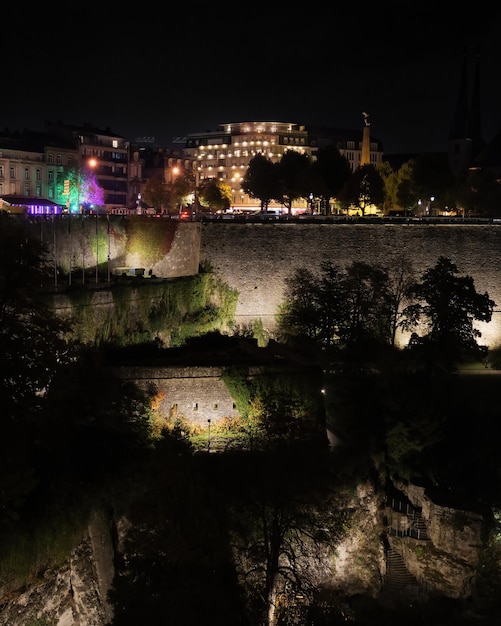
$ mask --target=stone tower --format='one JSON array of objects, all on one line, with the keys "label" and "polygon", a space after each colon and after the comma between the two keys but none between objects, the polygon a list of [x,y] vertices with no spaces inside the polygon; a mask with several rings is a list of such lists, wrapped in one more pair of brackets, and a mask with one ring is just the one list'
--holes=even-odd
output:
[{"label": "stone tower", "polygon": [[362,146],[361,159],[360,166],[362,166],[370,164],[370,123],[368,119],[369,117],[368,113],[363,112],[364,121],[364,125],[362,142]]}]

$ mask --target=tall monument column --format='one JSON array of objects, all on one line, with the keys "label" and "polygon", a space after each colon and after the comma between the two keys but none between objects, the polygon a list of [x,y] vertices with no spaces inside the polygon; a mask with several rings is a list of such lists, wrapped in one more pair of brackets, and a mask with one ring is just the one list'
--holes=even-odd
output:
[{"label": "tall monument column", "polygon": [[363,112],[362,114],[364,118],[364,126],[362,142],[362,146],[361,159],[360,166],[370,164],[370,123],[368,120],[369,116],[367,112]]}]

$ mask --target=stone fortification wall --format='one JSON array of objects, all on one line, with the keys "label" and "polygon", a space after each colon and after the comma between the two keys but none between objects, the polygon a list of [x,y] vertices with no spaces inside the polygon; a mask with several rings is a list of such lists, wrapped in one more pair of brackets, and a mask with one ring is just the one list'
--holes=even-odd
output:
[{"label": "stone fortification wall", "polygon": [[[480,342],[492,348],[501,347],[501,225],[403,224],[238,224],[208,223],[203,225],[201,237],[201,260],[208,260],[225,283],[239,291],[235,322],[244,326],[256,319],[261,319],[265,328],[272,332],[276,325],[275,314],[284,296],[285,278],[297,267],[319,268],[323,260],[330,260],[343,268],[355,261],[380,264],[389,267],[403,255],[409,256],[417,276],[436,263],[440,256],[447,256],[457,265],[460,275],[472,275],[478,292],[487,292],[497,305],[490,324],[479,323],[478,327],[482,334]],[[399,337],[401,344],[407,338]]]},{"label": "stone fortification wall", "polygon": [[196,222],[187,222],[142,216],[125,217],[121,216],[65,216],[57,216],[54,220],[47,218],[34,218],[28,225],[35,237],[39,237],[47,248],[49,264],[55,264],[58,269],[60,284],[67,284],[66,274],[71,270],[75,282],[80,281],[83,271],[87,277],[87,282],[94,282],[97,264],[100,280],[107,280],[108,271],[113,275],[120,268],[143,268],[146,274],[150,273],[162,278],[168,278],[198,274],[200,258],[200,244],[201,224]]},{"label": "stone fortification wall", "polygon": [[209,418],[214,425],[226,418],[233,418],[239,416],[227,387],[221,379],[223,367],[212,366],[208,367],[135,367],[121,366],[113,368],[114,374],[122,380],[132,380],[141,388],[151,394],[154,389],[153,403],[161,417],[169,421],[178,418],[184,418],[194,427],[207,428]]},{"label": "stone fortification wall", "polygon": [[[403,224],[329,224],[274,223],[270,224],[242,223],[189,223],[157,219],[137,221],[132,229],[119,221],[114,222],[110,236],[114,242],[111,248],[111,269],[120,266],[143,267],[160,278],[195,275],[200,263],[208,260],[222,281],[239,292],[235,320],[238,325],[247,325],[259,319],[273,337],[278,307],[284,300],[285,280],[297,267],[320,268],[322,261],[329,260],[343,268],[355,261],[374,263],[390,268],[405,254],[410,260],[417,276],[436,263],[440,256],[448,256],[457,266],[460,274],[473,276],[478,293],[487,292],[496,305],[491,322],[476,325],[482,334],[479,342],[493,349],[501,346],[501,225]],[[73,268],[75,268],[81,251],[74,230],[71,239],[62,222],[57,240],[57,256],[60,261],[69,258],[73,246]],[[95,262],[90,270],[92,283],[96,263],[91,255],[85,261],[87,269]],[[102,224],[102,244],[107,243],[106,220]],[[99,269],[103,280],[107,270],[106,261]],[[397,338],[401,345],[407,343],[408,337],[402,335]],[[45,241],[50,241],[50,230],[41,235]],[[86,246],[92,250],[95,244],[90,238]],[[104,259],[105,252],[101,251],[98,259]]]}]

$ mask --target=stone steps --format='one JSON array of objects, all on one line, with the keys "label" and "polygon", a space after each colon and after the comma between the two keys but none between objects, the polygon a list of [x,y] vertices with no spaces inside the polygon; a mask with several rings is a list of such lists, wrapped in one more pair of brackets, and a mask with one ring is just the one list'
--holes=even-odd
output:
[{"label": "stone steps", "polygon": [[401,555],[390,547],[386,552],[386,573],[384,577],[382,592],[380,597],[381,601],[391,604],[402,598],[408,599],[419,598],[422,594],[422,588],[418,581],[407,569],[404,561]]}]

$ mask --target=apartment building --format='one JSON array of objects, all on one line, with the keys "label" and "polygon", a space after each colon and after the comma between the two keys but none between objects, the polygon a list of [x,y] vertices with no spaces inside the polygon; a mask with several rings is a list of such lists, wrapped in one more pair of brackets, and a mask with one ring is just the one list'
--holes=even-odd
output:
[{"label": "apartment building", "polygon": [[65,203],[58,197],[57,186],[59,173],[65,168],[78,163],[79,153],[73,141],[65,141],[48,133],[24,130],[12,132],[7,130],[0,133],[0,207],[13,212],[28,212],[36,214],[61,213]]},{"label": "apartment building", "polygon": [[[47,123],[47,131],[66,141],[73,141],[77,148],[80,167],[92,160],[95,164],[93,170],[98,183],[104,193],[104,202],[100,208],[103,212],[112,213],[129,206],[131,199],[129,195],[129,143],[122,137],[112,132],[110,128],[100,129],[87,123],[82,126],[69,125],[59,122],[55,124]],[[141,179],[141,174],[139,170],[140,163],[136,161],[133,179]]]},{"label": "apartment building", "polygon": [[[131,205],[130,188],[134,194],[135,186],[129,183],[129,143],[109,129],[101,130],[89,124],[81,126],[47,123],[45,132],[37,132],[28,130],[0,133],[0,195],[2,206],[13,212],[46,213],[59,213],[66,210],[66,198],[63,194],[63,175],[67,168],[85,168],[91,161],[97,183],[103,191],[103,202],[97,210],[108,213]],[[141,162],[134,163],[132,182],[141,179]]]}]

